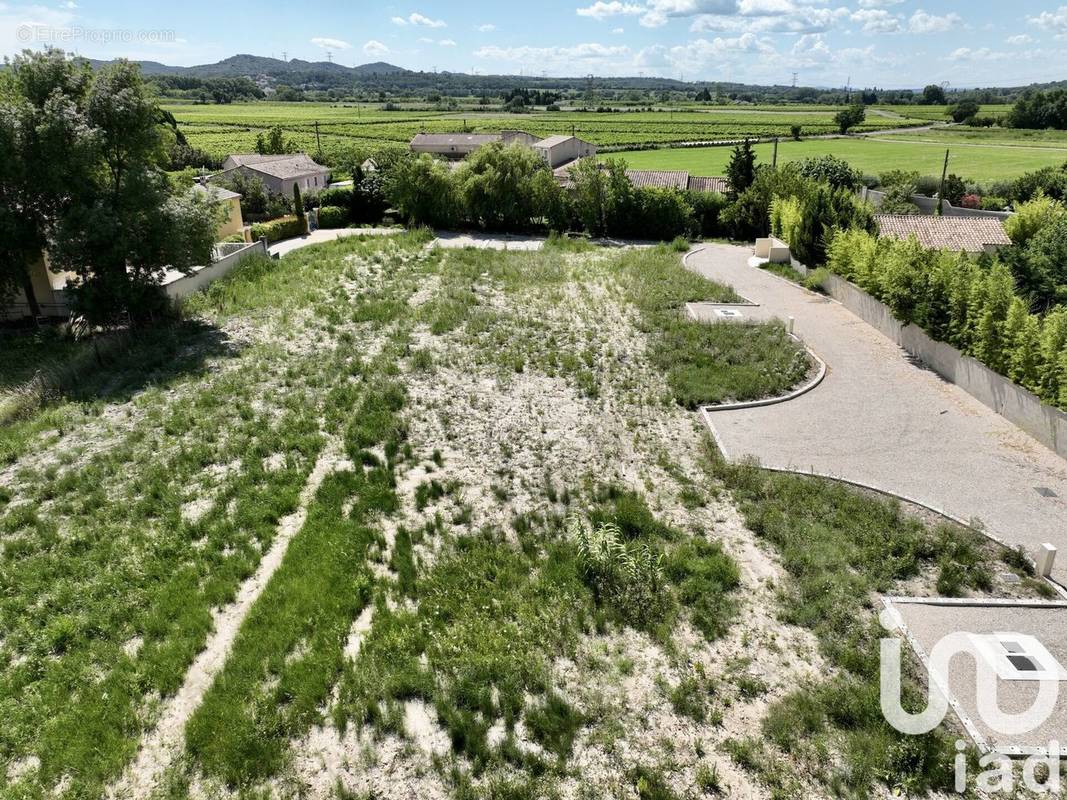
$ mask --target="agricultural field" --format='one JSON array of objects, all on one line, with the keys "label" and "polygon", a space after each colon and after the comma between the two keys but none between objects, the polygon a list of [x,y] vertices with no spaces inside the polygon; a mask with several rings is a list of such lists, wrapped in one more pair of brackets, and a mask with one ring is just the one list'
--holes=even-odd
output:
[{"label": "agricultural field", "polygon": [[[876,175],[892,169],[916,170],[923,174],[940,175],[943,167],[946,148],[950,149],[949,171],[969,180],[984,182],[1010,179],[1044,166],[1059,165],[1067,161],[1067,151],[1050,147],[1003,144],[976,145],[970,142],[959,142],[952,139],[952,135],[928,132],[922,134],[901,134],[882,137],[793,141],[781,141],[777,150],[780,163],[831,153],[844,159],[864,173]],[[648,150],[618,153],[611,156],[623,158],[634,169],[665,169],[686,170],[696,175],[724,175],[731,153],[731,147],[707,147]],[[773,144],[763,143],[754,146],[759,163],[769,163],[773,156]],[[947,140],[940,139],[942,135],[950,136]]]},{"label": "agricultural field", "polygon": [[[251,146],[258,132],[279,124],[297,147],[316,153],[315,126],[316,121],[325,159],[332,160],[347,147],[369,148],[405,145],[418,132],[455,132],[493,133],[514,127],[541,136],[572,132],[602,147],[614,149],[646,145],[735,140],[750,137],[790,136],[791,126],[800,124],[807,135],[836,133],[835,107],[809,107],[803,110],[753,107],[709,107],[698,110],[593,112],[565,111],[522,114],[459,112],[384,111],[357,106],[302,103],[255,103],[212,106],[182,104],[164,106],[174,114],[190,143],[217,157]],[[896,116],[888,118],[872,114],[858,131],[924,125],[924,120]]]},{"label": "agricultural field", "polygon": [[0,790],[6,798],[99,797],[515,798],[864,797],[946,788],[954,750],[943,730],[904,743],[878,712],[872,592],[931,593],[943,574],[966,575],[965,592],[988,584],[998,552],[974,535],[832,483],[723,464],[692,405],[779,394],[810,375],[809,359],[779,323],[703,326],[677,313],[686,300],[737,300],[732,290],[687,272],[671,247],[621,251],[556,240],[539,253],[434,249],[423,231],[374,240],[352,237],[271,260],[249,261],[186,304],[184,322],[145,336],[0,429]]}]

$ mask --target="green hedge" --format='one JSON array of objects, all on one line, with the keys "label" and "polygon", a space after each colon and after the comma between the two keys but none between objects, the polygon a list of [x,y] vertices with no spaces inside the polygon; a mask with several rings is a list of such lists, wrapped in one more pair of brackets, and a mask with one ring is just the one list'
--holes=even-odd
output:
[{"label": "green hedge", "polygon": [[342,228],[347,226],[348,216],[346,209],[335,206],[321,206],[318,212],[318,223],[319,227],[325,229]]},{"label": "green hedge", "polygon": [[269,244],[280,240],[303,235],[307,233],[306,218],[299,218],[295,216],[287,216],[276,219],[252,225],[252,237],[254,241],[266,237]]},{"label": "green hedge", "polygon": [[836,233],[828,249],[828,267],[886,304],[902,322],[915,324],[940,341],[945,341],[1029,390],[1045,402],[1067,410],[1067,308],[1061,307],[1042,316],[1030,312],[1029,304],[1018,294],[1010,268],[996,260],[987,268],[962,253],[924,249],[915,238],[904,241],[881,239],[858,229]]}]

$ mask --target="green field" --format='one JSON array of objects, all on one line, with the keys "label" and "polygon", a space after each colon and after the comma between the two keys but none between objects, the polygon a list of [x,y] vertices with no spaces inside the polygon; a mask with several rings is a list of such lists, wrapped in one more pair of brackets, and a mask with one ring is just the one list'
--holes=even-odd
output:
[{"label": "green field", "polygon": [[[325,160],[336,160],[346,149],[403,146],[418,132],[456,132],[492,133],[517,128],[542,136],[572,132],[604,148],[624,148],[647,144],[674,144],[686,142],[716,142],[755,137],[789,136],[793,125],[801,125],[806,135],[836,133],[833,117],[839,108],[825,105],[799,108],[737,106],[676,110],[631,110],[608,112],[559,111],[516,114],[497,112],[441,112],[412,110],[387,112],[376,106],[303,103],[251,103],[226,105],[171,104],[165,107],[174,114],[190,143],[216,157],[251,148],[258,133],[279,124],[297,148],[317,153],[320,147]],[[922,126],[927,120],[903,116],[902,112],[872,113],[859,130],[871,131],[892,127]]]},{"label": "green field", "polygon": [[[900,141],[914,136],[906,135],[873,139],[830,139],[795,142],[786,140],[779,144],[779,163],[830,153],[845,159],[862,172],[876,175],[891,169],[916,170],[924,174],[940,174],[943,164],[946,145],[933,141]],[[1016,145],[971,146],[949,142],[950,153],[949,171],[973,181],[1006,180],[1045,166],[1062,164],[1067,158],[1067,152],[1044,147],[1028,147]],[[703,148],[663,149],[617,153],[634,169],[686,170],[697,175],[724,175],[731,152],[729,146]],[[772,160],[773,144],[755,145],[759,164]]]}]

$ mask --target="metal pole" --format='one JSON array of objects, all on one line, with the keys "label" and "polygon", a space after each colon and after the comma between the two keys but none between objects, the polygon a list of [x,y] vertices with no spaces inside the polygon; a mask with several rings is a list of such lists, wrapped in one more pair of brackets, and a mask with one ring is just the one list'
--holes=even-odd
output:
[{"label": "metal pole", "polygon": [[773,151],[772,168],[776,168],[777,163],[778,151],[779,138],[775,136],[773,144],[774,144]]},{"label": "metal pole", "polygon": [[949,160],[950,151],[946,148],[946,153],[941,180],[938,193],[938,198],[937,215],[939,216],[943,215],[943,205],[944,199],[943,195],[945,183],[947,178],[947,171]]}]

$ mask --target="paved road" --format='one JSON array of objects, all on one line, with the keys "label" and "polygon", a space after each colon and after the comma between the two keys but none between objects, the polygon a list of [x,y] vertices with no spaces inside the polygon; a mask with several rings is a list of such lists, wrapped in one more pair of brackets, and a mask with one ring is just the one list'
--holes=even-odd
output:
[{"label": "paved road", "polygon": [[283,240],[273,243],[268,249],[271,255],[281,256],[294,250],[311,245],[332,241],[338,238],[354,235],[360,235],[377,236],[390,235],[403,232],[402,228],[374,227],[359,228],[319,229],[307,235]]},{"label": "paved road", "polygon": [[[1067,584],[1067,462],[954,385],[912,362],[903,350],[834,301],[808,291],[770,273],[748,265],[750,249],[726,245],[710,245],[689,254],[688,267],[709,278],[732,285],[742,295],[761,305],[750,316],[794,316],[796,333],[829,365],[826,377],[816,389],[788,402],[754,409],[711,411],[706,415],[729,460],[753,455],[765,466],[834,476],[889,491],[964,520],[978,519],[993,536],[1032,551],[1043,542],[1052,542],[1060,550],[1053,576],[1062,584]],[[1045,498],[1035,487],[1049,488],[1058,496]],[[700,315],[700,305],[693,305],[692,313]]]}]

